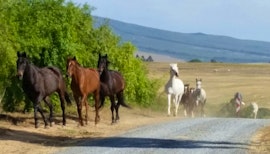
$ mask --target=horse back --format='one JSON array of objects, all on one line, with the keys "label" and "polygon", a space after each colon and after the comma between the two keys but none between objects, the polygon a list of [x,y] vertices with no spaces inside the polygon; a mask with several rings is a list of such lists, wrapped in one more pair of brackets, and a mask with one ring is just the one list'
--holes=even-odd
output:
[{"label": "horse back", "polygon": [[[24,79],[23,86],[23,88],[28,95],[32,98],[32,94],[34,98],[35,97],[37,97],[33,95],[40,94],[45,95],[49,95],[58,89],[59,89],[59,77],[61,77],[61,75],[60,70],[55,67],[46,67],[40,68],[36,66],[32,65],[29,65],[29,72],[27,72],[26,79]],[[62,78],[61,81],[63,81]]]},{"label": "horse back", "polygon": [[117,71],[110,70],[109,73],[110,71],[111,80],[112,78],[113,85],[115,85],[114,87],[119,90],[123,90],[125,87],[125,81],[121,73]]}]

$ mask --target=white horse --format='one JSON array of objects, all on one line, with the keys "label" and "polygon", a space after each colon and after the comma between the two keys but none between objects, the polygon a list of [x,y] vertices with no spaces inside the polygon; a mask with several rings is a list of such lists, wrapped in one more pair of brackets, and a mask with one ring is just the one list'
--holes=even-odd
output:
[{"label": "white horse", "polygon": [[[206,102],[206,93],[204,89],[203,89],[201,85],[202,83],[202,79],[200,79],[196,78],[196,89],[195,89],[193,93],[192,91],[192,97],[193,101],[191,102],[194,104],[194,108],[195,106],[198,107],[199,105],[201,112],[201,116],[204,116],[205,118],[204,107],[204,106]],[[192,117],[194,117],[193,110],[192,112]]]},{"label": "white horse", "polygon": [[171,105],[171,98],[172,98],[175,105],[175,110],[174,114],[176,117],[178,109],[180,101],[181,101],[182,96],[184,92],[184,85],[182,81],[179,77],[179,73],[177,64],[175,63],[172,64],[170,64],[170,78],[166,85],[165,86],[165,90],[167,94],[168,98],[168,115],[172,114],[171,113],[170,111]]},{"label": "white horse", "polygon": [[254,119],[258,118],[257,117],[257,113],[259,108],[257,103],[256,102],[252,102],[251,104],[253,112],[252,110],[252,112],[254,116]]}]

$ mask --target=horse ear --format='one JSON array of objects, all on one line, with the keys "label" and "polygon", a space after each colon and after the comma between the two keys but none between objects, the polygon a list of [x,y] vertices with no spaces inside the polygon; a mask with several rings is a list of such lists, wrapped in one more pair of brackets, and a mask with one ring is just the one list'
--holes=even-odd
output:
[{"label": "horse ear", "polygon": [[76,60],[76,56],[75,57],[74,55],[73,60]]},{"label": "horse ear", "polygon": [[107,54],[106,53],[105,58],[107,58]]},{"label": "horse ear", "polygon": [[21,54],[18,50],[17,52],[17,57],[20,57],[21,55]]},{"label": "horse ear", "polygon": [[101,55],[99,52],[99,57],[100,59]]}]

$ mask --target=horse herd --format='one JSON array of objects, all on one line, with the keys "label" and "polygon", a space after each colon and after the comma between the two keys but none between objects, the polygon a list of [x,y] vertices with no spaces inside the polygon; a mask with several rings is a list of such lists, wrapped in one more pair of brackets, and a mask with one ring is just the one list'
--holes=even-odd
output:
[{"label": "horse herd", "polygon": [[[182,80],[179,78],[179,74],[178,67],[176,63],[172,63],[171,65],[170,63],[170,78],[166,85],[165,86],[165,90],[167,94],[168,98],[168,115],[172,114],[171,113],[171,100],[172,98],[175,106],[174,116],[176,116],[178,110],[179,104],[182,104],[184,109],[184,116],[189,116],[194,117],[194,113],[195,109],[200,111],[200,116],[205,116],[204,107],[206,103],[206,93],[204,89],[202,87],[202,79],[200,79],[196,78],[196,88],[192,88],[189,84],[184,84]],[[235,116],[239,118],[239,114],[241,106],[246,104],[242,101],[242,95],[240,92],[236,92],[231,100],[232,105],[236,106],[235,107]],[[258,109],[258,105],[255,101],[251,103],[252,113],[253,115],[256,120]]]},{"label": "horse herd", "polygon": [[[85,125],[88,121],[88,105],[87,98],[89,94],[92,94],[95,101],[95,125],[100,121],[99,110],[104,104],[105,98],[107,95],[110,99],[111,103],[112,123],[116,123],[119,119],[119,115],[118,111],[120,105],[130,108],[124,101],[124,95],[125,83],[122,76],[118,71],[110,70],[108,68],[109,63],[107,55],[103,56],[99,54],[97,69],[91,68],[86,68],[81,66],[76,59],[76,57],[71,58],[67,58],[67,63],[66,67],[68,76],[72,78],[71,84],[71,88],[77,106],[77,110],[79,118],[79,123],[82,127],[84,124],[82,116],[82,107],[85,106],[86,113],[85,118]],[[52,126],[53,118],[53,107],[50,101],[49,97],[52,93],[57,92],[60,98],[63,119],[62,120],[63,125],[66,125],[65,106],[65,99],[68,105],[72,103],[71,102],[66,89],[66,85],[63,76],[58,68],[51,66],[40,68],[36,66],[29,61],[25,52],[21,53],[17,51],[17,75],[22,81],[22,88],[29,99],[33,102],[35,127],[38,128],[38,123],[37,112],[41,113],[45,126],[45,128],[48,127],[48,123],[44,115],[40,102],[43,100],[48,105],[50,114],[48,119],[50,126]]]},{"label": "horse herd", "polygon": [[168,98],[168,115],[172,114],[171,113],[170,111],[171,105],[171,99],[172,99],[175,106],[174,114],[176,117],[178,110],[179,104],[181,103],[184,107],[184,115],[186,116],[188,115],[194,117],[194,110],[197,108],[201,109],[200,110],[201,116],[205,116],[204,110],[204,106],[206,102],[206,93],[204,89],[203,89],[201,85],[202,83],[202,79],[200,79],[196,78],[196,88],[190,88],[189,84],[184,84],[182,80],[179,77],[179,72],[178,67],[176,63],[172,63],[171,65],[170,63],[170,78],[169,80],[165,86],[165,90],[167,94]]},{"label": "horse herd", "polygon": [[[77,57],[67,58],[66,68],[68,77],[71,77],[71,88],[77,107],[77,111],[79,119],[79,123],[82,127],[84,124],[82,116],[82,108],[85,107],[86,114],[85,115],[85,125],[88,121],[88,112],[89,108],[88,103],[88,96],[92,93],[95,103],[95,125],[100,121],[99,110],[104,105],[105,97],[109,97],[111,104],[112,124],[117,122],[119,119],[119,109],[120,105],[130,108],[124,101],[124,96],[125,82],[123,77],[120,72],[108,69],[109,62],[107,54],[103,56],[99,53],[97,68],[86,68],[80,65],[76,59]],[[62,121],[63,125],[66,125],[65,107],[65,100],[69,106],[71,101],[67,92],[65,81],[61,72],[57,67],[49,66],[41,68],[37,67],[29,61],[25,52],[21,53],[17,51],[17,75],[22,81],[22,87],[26,95],[33,103],[35,127],[38,127],[37,111],[41,114],[46,128],[48,126],[48,122],[45,117],[40,102],[43,100],[49,108],[50,113],[48,118],[50,126],[52,126],[53,118],[53,106],[50,101],[49,97],[52,93],[57,92],[60,98],[62,113]],[[179,77],[179,71],[176,63],[172,63],[170,66],[170,76],[169,80],[165,86],[165,90],[168,98],[168,115],[171,115],[171,99],[175,106],[174,115],[177,115],[179,104],[182,104],[184,108],[184,115],[194,117],[194,110],[199,108],[201,116],[205,116],[204,109],[206,102],[206,93],[202,86],[202,79],[196,78],[196,87],[194,88],[190,87],[189,84],[184,84],[182,80]],[[242,103],[241,93],[236,93],[234,99],[237,106],[236,113],[237,115]],[[254,105],[256,110],[256,103]]]}]

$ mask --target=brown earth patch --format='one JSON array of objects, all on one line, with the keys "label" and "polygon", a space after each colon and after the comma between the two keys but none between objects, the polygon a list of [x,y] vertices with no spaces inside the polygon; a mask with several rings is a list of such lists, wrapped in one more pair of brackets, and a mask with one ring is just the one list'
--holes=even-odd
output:
[{"label": "brown earth patch", "polygon": [[7,114],[0,114],[0,142],[1,152],[6,154],[10,153],[37,154],[35,153],[44,154],[53,153],[57,151],[61,150],[67,147],[74,145],[78,142],[88,139],[95,139],[100,138],[107,137],[119,134],[136,127],[151,124],[182,118],[180,116],[176,117],[168,117],[165,112],[161,114],[151,111],[143,109],[128,109],[121,107],[120,110],[120,122],[116,124],[112,125],[111,122],[111,116],[110,112],[109,107],[105,108],[100,112],[101,117],[101,121],[98,125],[94,125],[94,111],[90,115],[90,120],[87,126],[80,127],[78,126],[77,117],[75,116],[68,117],[67,122],[67,126],[63,127],[61,124],[61,117],[59,116],[55,118],[55,124],[51,127],[47,129],[44,128],[41,118],[39,120],[40,125],[38,129],[34,128],[34,123],[33,114],[21,114],[17,113]]},{"label": "brown earth patch", "polygon": [[270,126],[266,126],[268,127],[264,127],[259,130],[252,138],[251,143],[251,148],[250,153],[270,153]]}]

